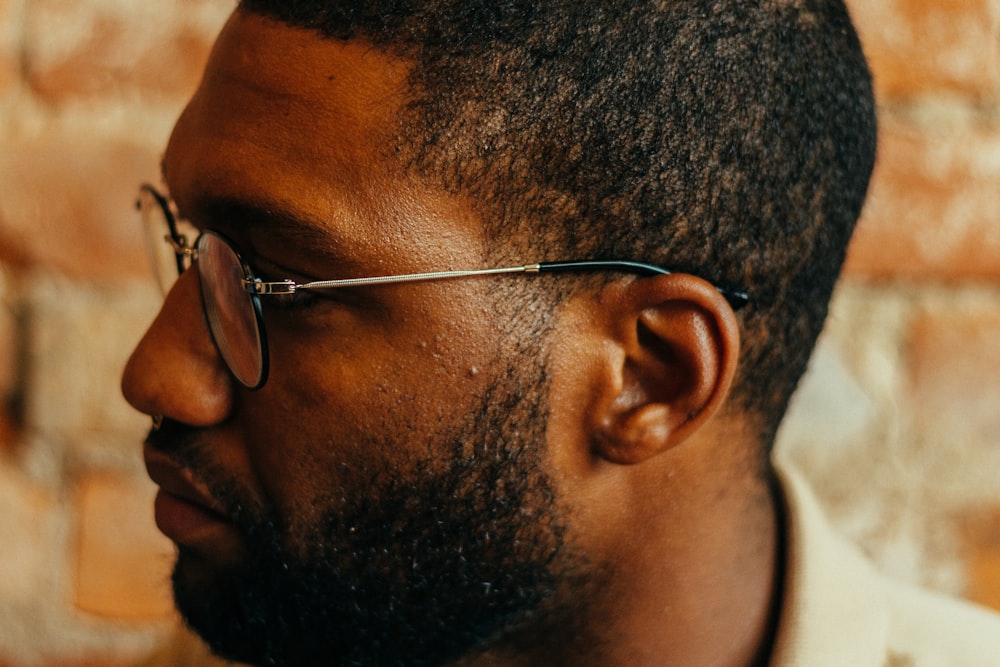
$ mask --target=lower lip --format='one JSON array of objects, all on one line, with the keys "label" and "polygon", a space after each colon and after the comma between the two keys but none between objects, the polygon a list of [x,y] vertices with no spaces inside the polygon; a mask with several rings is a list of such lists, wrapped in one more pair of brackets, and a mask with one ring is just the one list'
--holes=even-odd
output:
[{"label": "lower lip", "polygon": [[160,531],[177,544],[190,547],[198,547],[217,537],[220,531],[232,531],[232,524],[216,513],[186,499],[161,490],[157,494],[154,504],[155,523]]}]

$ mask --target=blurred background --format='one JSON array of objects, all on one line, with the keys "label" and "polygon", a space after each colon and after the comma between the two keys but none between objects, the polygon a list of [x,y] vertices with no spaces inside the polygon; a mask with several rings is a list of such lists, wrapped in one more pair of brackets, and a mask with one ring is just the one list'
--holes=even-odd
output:
[{"label": "blurred background", "polygon": [[[130,410],[118,394],[119,371],[158,305],[132,205],[138,182],[158,179],[158,160],[174,120],[195,87],[213,38],[235,3],[228,0],[0,0],[0,667],[104,667],[126,664],[152,646],[174,622],[167,581],[173,551],[151,522],[153,489],[142,469],[139,447],[149,422]],[[1000,608],[1000,0],[852,0],[852,10],[875,74],[881,117],[880,154],[873,188],[827,328],[780,438],[779,451],[804,469],[835,522],[889,574]]]}]

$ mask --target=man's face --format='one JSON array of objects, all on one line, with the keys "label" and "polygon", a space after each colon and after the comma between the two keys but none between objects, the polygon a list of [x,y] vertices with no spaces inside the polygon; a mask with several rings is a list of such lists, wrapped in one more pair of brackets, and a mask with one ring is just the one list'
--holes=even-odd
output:
[{"label": "man's face", "polygon": [[[206,330],[194,269],[182,275],[127,367],[122,389],[138,409],[166,418],[145,447],[150,473],[163,489],[156,502],[157,525],[180,547],[174,579],[178,607],[216,649],[245,661],[316,664],[394,664],[398,661],[456,657],[515,627],[569,578],[576,579],[578,562],[563,549],[563,528],[545,467],[545,345],[540,323],[521,318],[516,303],[526,284],[488,278],[352,289],[290,303],[262,298],[271,364],[269,380],[258,392],[241,389],[227,374]],[[409,138],[396,119],[406,88],[406,65],[362,43],[340,43],[237,12],[217,43],[200,88],[177,124],[164,160],[165,183],[184,218],[227,235],[262,279],[312,280],[479,267],[486,261],[479,221],[462,201],[424,186],[388,157]]]}]

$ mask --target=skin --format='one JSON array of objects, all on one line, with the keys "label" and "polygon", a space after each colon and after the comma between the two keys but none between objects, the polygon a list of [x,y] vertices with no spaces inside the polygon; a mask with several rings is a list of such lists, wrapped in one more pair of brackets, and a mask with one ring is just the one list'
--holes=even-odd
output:
[{"label": "skin", "polygon": [[[551,604],[586,612],[571,638],[550,632],[528,645],[497,643],[458,660],[463,664],[685,665],[752,665],[765,659],[776,616],[779,530],[773,493],[757,471],[757,444],[744,436],[746,419],[726,405],[740,345],[736,316],[713,287],[693,276],[673,275],[639,280],[630,276],[575,295],[552,312],[541,346],[549,368],[543,459],[567,525],[566,542],[605,578],[600,590],[588,592],[585,606],[564,590]],[[199,460],[237,483],[248,498],[276,508],[293,554],[309,551],[302,535],[340,488],[361,492],[372,471],[406,471],[416,458],[433,456],[441,425],[474,419],[477,402],[507,366],[521,332],[512,331],[494,280],[464,280],[386,287],[293,313],[266,312],[272,374],[261,391],[245,391],[230,376],[210,339],[203,316],[196,272],[188,271],[179,280],[125,368],[123,394],[136,409],[190,427]],[[334,278],[484,266],[485,248],[474,203],[423,182],[391,158],[400,140],[396,113],[407,99],[407,63],[360,41],[337,42],[237,11],[218,40],[199,90],[178,122],[163,160],[165,182],[182,215],[226,234],[267,278]],[[219,572],[247,555],[246,538],[223,518],[184,522],[164,509],[164,525],[186,555],[183,575],[190,586],[210,585]],[[267,213],[255,224],[219,213],[221,201]],[[180,465],[146,446],[151,468]],[[301,220],[310,233],[291,233],[281,217]],[[195,469],[177,473],[207,495]],[[400,442],[399,447],[371,447],[374,442]]]}]

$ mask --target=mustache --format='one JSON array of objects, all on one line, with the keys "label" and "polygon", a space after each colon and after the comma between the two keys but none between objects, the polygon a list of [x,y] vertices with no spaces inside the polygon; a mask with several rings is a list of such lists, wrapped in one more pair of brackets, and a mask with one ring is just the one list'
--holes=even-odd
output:
[{"label": "mustache", "polygon": [[179,467],[187,471],[194,479],[207,487],[211,494],[225,509],[235,526],[247,535],[252,535],[257,532],[261,523],[274,524],[274,510],[254,498],[231,472],[224,469],[211,455],[212,445],[202,428],[193,427],[164,416],[158,427],[150,430],[146,437],[146,444],[171,460]]},{"label": "mustache", "polygon": [[186,452],[196,446],[199,439],[198,430],[192,427],[164,416],[159,424],[149,431],[145,440],[146,444],[163,454],[170,456],[180,463],[189,463],[183,460]]}]

